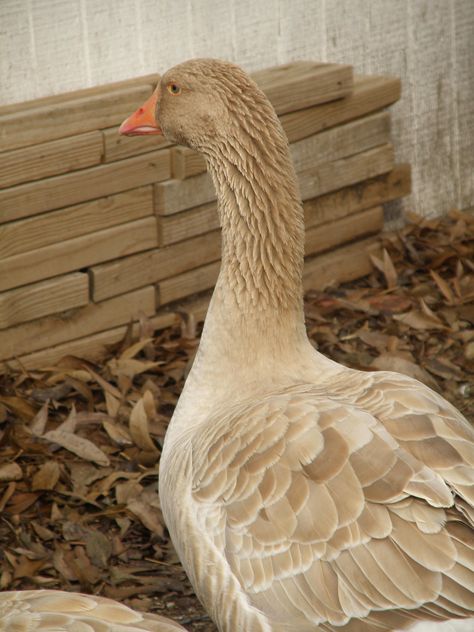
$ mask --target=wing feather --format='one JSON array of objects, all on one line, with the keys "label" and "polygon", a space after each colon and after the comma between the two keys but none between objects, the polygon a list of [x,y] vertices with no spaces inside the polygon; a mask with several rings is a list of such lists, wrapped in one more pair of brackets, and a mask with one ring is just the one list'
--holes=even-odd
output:
[{"label": "wing feather", "polygon": [[[197,513],[209,511],[209,502],[218,504],[226,514],[225,556],[253,605],[264,610],[276,627],[288,624],[288,629],[311,630],[311,625],[321,624],[326,631],[359,618],[379,630],[415,619],[444,619],[465,614],[473,606],[473,544],[466,517],[472,492],[474,456],[471,442],[474,436],[458,412],[435,393],[403,375],[351,373],[329,387],[302,385],[267,397],[259,403],[237,410],[214,426],[213,442],[226,451],[220,460],[214,448],[198,446],[193,490]],[[208,461],[202,456],[207,450],[212,457]]]}]

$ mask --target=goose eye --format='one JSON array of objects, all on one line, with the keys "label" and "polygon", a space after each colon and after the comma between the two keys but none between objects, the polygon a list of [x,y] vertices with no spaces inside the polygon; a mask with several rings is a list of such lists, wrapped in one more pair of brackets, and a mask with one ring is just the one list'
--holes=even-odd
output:
[{"label": "goose eye", "polygon": [[174,95],[177,95],[181,93],[181,88],[175,83],[171,83],[169,84],[168,84],[167,88],[170,93]]}]

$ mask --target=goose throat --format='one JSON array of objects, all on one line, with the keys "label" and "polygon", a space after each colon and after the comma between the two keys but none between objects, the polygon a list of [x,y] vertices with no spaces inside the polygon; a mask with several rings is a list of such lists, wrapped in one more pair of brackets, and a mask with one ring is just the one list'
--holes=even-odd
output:
[{"label": "goose throat", "polygon": [[286,138],[275,115],[271,125],[267,121],[264,129],[254,129],[251,134],[242,130],[224,145],[217,148],[207,156],[209,169],[217,191],[218,209],[222,231],[222,263],[218,287],[227,291],[241,310],[301,310],[302,300],[302,277],[304,246],[304,231],[303,214],[296,179],[290,157]]}]

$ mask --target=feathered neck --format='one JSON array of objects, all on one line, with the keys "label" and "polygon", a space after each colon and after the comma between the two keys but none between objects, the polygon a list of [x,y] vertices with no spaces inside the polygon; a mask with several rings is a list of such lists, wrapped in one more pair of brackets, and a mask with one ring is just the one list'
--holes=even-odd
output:
[{"label": "feathered neck", "polygon": [[252,120],[237,118],[224,143],[217,143],[206,150],[208,166],[217,191],[219,216],[222,229],[222,264],[218,287],[225,300],[254,319],[263,311],[268,319],[268,312],[295,313],[302,318],[302,276],[304,249],[304,230],[303,215],[296,178],[290,157],[286,138],[277,118],[272,109],[270,115]]}]

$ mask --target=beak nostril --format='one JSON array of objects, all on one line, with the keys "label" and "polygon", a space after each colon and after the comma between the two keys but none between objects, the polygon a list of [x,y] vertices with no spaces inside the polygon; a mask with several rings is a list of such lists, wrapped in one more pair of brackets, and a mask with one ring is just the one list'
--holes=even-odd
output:
[{"label": "beak nostril", "polygon": [[143,107],[140,107],[138,111],[140,113],[138,114],[143,114],[144,111]]}]

